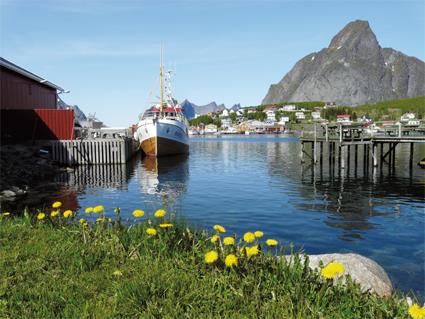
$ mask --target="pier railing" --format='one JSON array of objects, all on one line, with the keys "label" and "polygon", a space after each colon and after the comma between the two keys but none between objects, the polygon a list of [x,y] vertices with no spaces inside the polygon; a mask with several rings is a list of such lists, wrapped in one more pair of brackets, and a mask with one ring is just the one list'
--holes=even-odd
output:
[{"label": "pier railing", "polygon": [[132,138],[116,138],[112,139],[98,139],[76,140],[67,140],[51,141],[52,153],[52,159],[62,164],[71,166],[76,165],[107,164],[122,164],[127,162],[137,150],[137,146]]}]

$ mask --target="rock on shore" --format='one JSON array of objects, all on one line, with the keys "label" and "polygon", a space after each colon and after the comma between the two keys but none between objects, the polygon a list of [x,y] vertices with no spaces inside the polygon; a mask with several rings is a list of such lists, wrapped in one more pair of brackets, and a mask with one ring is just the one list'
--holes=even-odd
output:
[{"label": "rock on shore", "polygon": [[[320,262],[322,262],[324,266],[331,262],[337,262],[342,264],[346,267],[343,275],[349,274],[353,281],[361,285],[362,291],[370,291],[374,292],[380,296],[387,296],[391,295],[393,289],[392,284],[386,272],[381,266],[371,259],[354,253],[342,254],[336,253],[332,254],[308,255],[310,269],[320,269]],[[291,256],[284,256],[289,261]]]},{"label": "rock on shore", "polygon": [[0,152],[0,202],[5,201],[12,201],[25,195],[33,189],[38,187],[44,184],[60,171],[60,167],[47,158],[42,157],[39,153],[40,147],[32,145],[2,145]]}]

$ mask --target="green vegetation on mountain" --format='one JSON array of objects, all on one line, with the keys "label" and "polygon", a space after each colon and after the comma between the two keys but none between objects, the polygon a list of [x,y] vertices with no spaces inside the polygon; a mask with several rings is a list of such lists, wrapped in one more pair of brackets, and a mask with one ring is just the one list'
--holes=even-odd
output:
[{"label": "green vegetation on mountain", "polygon": [[218,126],[216,127],[221,127],[221,121],[218,116],[215,116],[213,117],[209,115],[202,115],[198,117],[191,120],[190,121],[190,125],[193,126],[197,126],[201,124],[207,125],[209,124],[213,124]]},{"label": "green vegetation on mountain", "polygon": [[400,117],[405,113],[410,112],[415,113],[417,119],[421,119],[425,118],[425,96],[419,96],[419,97],[403,99],[383,101],[373,104],[366,104],[355,107],[353,109],[359,116],[368,115],[375,121],[388,119],[391,120],[400,120]]}]

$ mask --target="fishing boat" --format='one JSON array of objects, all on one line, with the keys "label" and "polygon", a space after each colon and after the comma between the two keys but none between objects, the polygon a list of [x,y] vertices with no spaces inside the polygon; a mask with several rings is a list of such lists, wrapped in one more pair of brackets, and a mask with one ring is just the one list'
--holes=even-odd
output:
[{"label": "fishing boat", "polygon": [[189,152],[189,147],[188,128],[189,124],[182,111],[181,107],[172,96],[171,87],[171,78],[172,72],[167,72],[165,80],[166,84],[164,87],[164,74],[162,60],[162,50],[161,48],[160,67],[160,101],[144,112],[139,121],[135,135],[136,140],[138,140],[141,148],[146,155],[155,157],[179,154],[185,154]]}]

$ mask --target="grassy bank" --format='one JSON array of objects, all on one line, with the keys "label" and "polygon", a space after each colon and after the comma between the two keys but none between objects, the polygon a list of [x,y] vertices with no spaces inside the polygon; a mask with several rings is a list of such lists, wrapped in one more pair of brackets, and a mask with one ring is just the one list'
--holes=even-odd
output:
[{"label": "grassy bank", "polygon": [[[190,229],[173,221],[167,213],[163,217],[148,216],[140,211],[133,213],[138,222],[135,226],[123,226],[118,209],[114,219],[107,219],[99,206],[96,213],[59,212],[25,216],[1,215],[0,226],[0,318],[258,318],[408,318],[408,306],[400,295],[382,298],[370,293],[362,293],[359,287],[350,281],[344,286],[340,284],[333,285],[332,275],[310,270],[307,265],[300,262],[296,253],[292,253],[293,262],[290,266],[285,260],[272,257],[276,252],[289,253],[290,247],[272,241],[260,232],[247,234],[244,238],[233,240],[223,238],[234,235],[228,230],[224,234],[219,226],[207,231]],[[79,219],[94,215],[99,220],[92,224]]]}]

